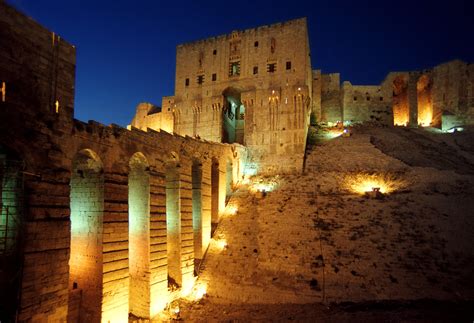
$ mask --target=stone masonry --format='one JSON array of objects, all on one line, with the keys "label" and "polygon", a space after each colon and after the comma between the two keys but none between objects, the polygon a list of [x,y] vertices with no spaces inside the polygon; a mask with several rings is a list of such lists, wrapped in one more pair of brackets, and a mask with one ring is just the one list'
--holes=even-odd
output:
[{"label": "stone masonry", "polygon": [[[227,180],[235,183],[241,178],[247,156],[246,149],[238,144],[213,143],[160,131],[144,132],[133,127],[128,130],[115,125],[106,126],[92,121],[85,123],[73,119],[75,47],[0,0],[0,83],[4,85],[4,98],[0,102],[0,173],[2,214],[0,232],[9,236],[9,249],[2,243],[0,253],[0,311],[7,321],[16,319],[20,322],[128,322],[129,312],[140,318],[151,318],[169,302],[170,284],[179,290],[193,284],[195,257],[201,257],[209,242],[211,234],[211,219],[217,221],[225,206]],[[5,225],[6,221],[20,221],[19,226]],[[8,178],[16,178],[19,184],[14,186]],[[15,197],[13,202],[7,202],[6,194]],[[2,210],[9,205],[9,213]]]}]

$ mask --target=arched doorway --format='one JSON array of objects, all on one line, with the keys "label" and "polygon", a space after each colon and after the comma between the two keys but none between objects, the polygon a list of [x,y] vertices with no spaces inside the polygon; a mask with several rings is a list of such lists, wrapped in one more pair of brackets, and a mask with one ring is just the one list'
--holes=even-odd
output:
[{"label": "arched doorway", "polygon": [[417,93],[418,117],[417,124],[423,127],[427,127],[431,125],[433,120],[433,113],[432,94],[431,90],[432,86],[431,78],[426,74],[421,76],[418,80],[417,85]]},{"label": "arched doorway", "polygon": [[394,79],[393,84],[393,95],[392,99],[393,103],[393,110],[394,126],[407,126],[409,121],[408,90],[407,92],[408,84],[407,76],[399,75]]},{"label": "arched doorway", "polygon": [[130,273],[129,294],[129,312],[137,317],[148,319],[150,316],[150,179],[148,162],[145,156],[141,153],[136,153],[131,158],[129,164],[130,170],[128,180],[128,186],[129,192],[128,196],[129,216],[129,269]]},{"label": "arched doorway", "polygon": [[223,119],[223,142],[228,143],[237,143],[244,144],[245,112],[245,107],[241,100],[241,92],[234,88],[228,88],[223,91],[224,100]]},{"label": "arched doorway", "polygon": [[11,322],[15,322],[19,303],[21,283],[22,251],[23,208],[24,204],[23,187],[23,175],[24,163],[16,154],[0,145],[0,291],[0,321]]},{"label": "arched doorway", "polygon": [[[103,266],[103,255],[102,250],[104,198],[104,182],[103,165],[97,154],[91,150],[86,149],[79,152],[75,157],[73,161],[70,185],[70,204],[71,238],[69,268],[69,316],[68,321],[93,322],[99,322],[101,318],[102,292]],[[75,303],[78,308],[73,308]]]}]

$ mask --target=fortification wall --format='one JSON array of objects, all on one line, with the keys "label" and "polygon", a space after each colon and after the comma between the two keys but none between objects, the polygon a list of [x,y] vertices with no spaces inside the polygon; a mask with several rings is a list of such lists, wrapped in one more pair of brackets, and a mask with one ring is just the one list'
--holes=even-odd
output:
[{"label": "fortification wall", "polygon": [[313,70],[312,73],[313,80],[312,81],[312,112],[314,120],[318,122],[321,121],[322,115],[322,79],[321,70]]},{"label": "fortification wall", "polygon": [[335,123],[343,120],[341,98],[340,73],[332,73],[330,74],[322,74],[321,77],[322,80],[321,85],[321,122],[326,123],[330,122]]},{"label": "fortification wall", "polygon": [[[175,132],[184,135],[194,136],[218,142],[233,142],[229,138],[243,138],[239,141],[254,151],[253,155],[265,157],[268,153],[278,155],[280,159],[286,159],[289,154],[303,155],[306,139],[306,132],[311,106],[312,87],[311,68],[306,20],[303,18],[269,26],[264,26],[243,31],[235,31],[230,34],[177,46],[175,95],[170,110],[173,114]],[[244,104],[244,111],[238,122],[244,125],[239,134],[227,134],[227,127],[234,131],[224,117],[224,111],[228,111],[230,104],[226,98],[231,92],[238,104]],[[283,169],[286,163],[280,161],[271,167],[267,167],[271,163],[269,159],[261,161],[261,170]],[[145,117],[147,127],[158,130],[159,124],[151,114]]]},{"label": "fortification wall", "polygon": [[345,81],[342,87],[342,99],[344,122],[357,123],[361,123],[369,121],[373,123],[384,125],[390,125],[393,121],[391,104],[384,95],[381,86],[367,86],[353,85],[349,82]]},{"label": "fortification wall", "polygon": [[[74,48],[33,21],[0,1],[0,29],[2,40],[0,50],[0,75],[6,79],[6,98],[0,102],[0,165],[8,165],[12,160],[21,165],[16,174],[21,183],[18,190],[22,198],[17,200],[20,223],[18,227],[15,256],[1,251],[2,261],[18,256],[19,285],[2,286],[2,295],[12,299],[9,304],[18,306],[18,321],[74,321],[79,317],[84,321],[127,322],[132,302],[134,314],[147,318],[155,314],[168,302],[168,275],[172,272],[174,281],[185,287],[193,281],[194,258],[201,258],[209,242],[212,222],[217,222],[225,207],[226,177],[236,183],[242,176],[247,155],[246,149],[239,145],[219,144],[166,133],[101,125],[95,122],[84,123],[73,119],[74,73]],[[142,255],[141,262],[129,265],[132,250]],[[138,218],[144,218],[148,229],[135,231]],[[133,278],[132,267],[147,278],[143,280]],[[200,206],[200,221],[195,224],[195,203]],[[148,187],[149,193],[144,192],[136,187]],[[2,284],[12,277],[1,277]],[[231,176],[225,176],[228,169],[232,172]]]},{"label": "fortification wall", "polygon": [[436,117],[436,123],[440,124],[440,118],[442,113],[454,114],[469,123],[474,120],[473,101],[472,97],[473,69],[472,65],[458,60],[454,60],[434,67],[432,73],[433,105],[434,113]]}]

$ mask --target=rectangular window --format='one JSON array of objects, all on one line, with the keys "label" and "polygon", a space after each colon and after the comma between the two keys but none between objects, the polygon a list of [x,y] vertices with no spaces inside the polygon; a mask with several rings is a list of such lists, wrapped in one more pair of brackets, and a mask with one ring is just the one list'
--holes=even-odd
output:
[{"label": "rectangular window", "polygon": [[276,63],[270,63],[272,64],[267,64],[267,72],[272,73],[274,73],[276,70]]},{"label": "rectangular window", "polygon": [[240,61],[236,61],[238,62],[231,62],[229,66],[229,76],[236,76],[240,75]]},{"label": "rectangular window", "polygon": [[291,70],[291,61],[287,61],[286,64],[286,70]]},{"label": "rectangular window", "polygon": [[254,66],[253,69],[253,73],[254,75],[258,74],[258,66]]},{"label": "rectangular window", "polygon": [[217,75],[218,74],[214,73],[212,75],[212,81],[216,81],[217,79]]},{"label": "rectangular window", "polygon": [[198,75],[197,80],[197,82],[200,86],[204,81],[204,75]]},{"label": "rectangular window", "polygon": [[185,86],[189,86],[189,78],[186,78],[185,81]]}]

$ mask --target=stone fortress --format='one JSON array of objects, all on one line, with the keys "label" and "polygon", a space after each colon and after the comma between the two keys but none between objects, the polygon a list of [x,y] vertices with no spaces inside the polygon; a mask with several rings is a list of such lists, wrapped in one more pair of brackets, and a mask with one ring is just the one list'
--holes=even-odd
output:
[{"label": "stone fortress", "polygon": [[192,287],[197,270],[211,239],[211,232],[226,208],[226,199],[245,175],[302,171],[310,117],[321,124],[372,122],[388,126],[394,125],[460,125],[473,121],[474,107],[473,65],[454,60],[427,71],[390,73],[380,86],[354,86],[345,81],[341,87],[339,74],[323,74],[311,67],[306,19],[300,19],[230,34],[178,46],[175,95],[163,98],[162,108],[146,103],[139,105],[129,130],[113,124],[106,126],[93,121],[86,123],[74,119],[75,63],[75,47],[0,0],[0,201],[1,211],[0,234],[0,314],[5,321],[34,322],[127,322],[129,314],[146,319],[158,314],[176,294]]},{"label": "stone fortress", "polygon": [[260,168],[287,171],[301,170],[311,109],[312,79],[307,27],[305,18],[274,25],[256,28],[182,45],[177,47],[176,66],[175,95],[163,98],[161,112],[149,104],[140,104],[131,125],[143,130],[150,128],[155,130],[159,129],[218,142],[238,143],[250,148]]},{"label": "stone fortress", "polygon": [[302,18],[272,25],[250,29],[177,46],[176,63],[175,95],[163,98],[161,108],[148,103],[139,104],[131,125],[142,130],[149,128],[220,142],[239,143],[248,147],[252,159],[256,161],[260,170],[267,172],[301,170],[308,125],[312,114],[313,121],[322,125],[351,124],[368,122],[386,126],[432,126],[446,130],[456,126],[474,123],[474,65],[456,60],[422,71],[390,72],[380,85],[353,85],[346,80],[341,86],[340,73],[323,74],[320,70],[312,70],[306,19]]}]

